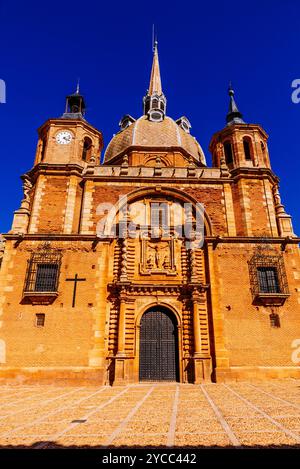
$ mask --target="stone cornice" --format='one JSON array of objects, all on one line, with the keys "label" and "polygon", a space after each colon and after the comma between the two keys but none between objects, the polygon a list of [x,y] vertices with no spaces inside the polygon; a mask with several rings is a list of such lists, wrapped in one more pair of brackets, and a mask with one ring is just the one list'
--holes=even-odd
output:
[{"label": "stone cornice", "polygon": [[[75,241],[85,241],[97,243],[102,242],[111,242],[116,238],[100,238],[93,234],[82,234],[78,233],[70,234],[39,233],[29,234],[24,234],[20,235],[15,233],[2,233],[2,238],[9,240],[31,241],[38,240],[42,240]],[[205,243],[209,244],[236,243],[263,244],[300,244],[300,237],[266,237],[226,236],[205,236]]]},{"label": "stone cornice", "polygon": [[68,176],[75,175],[81,177],[84,170],[83,166],[75,164],[59,164],[43,163],[39,163],[31,169],[26,173],[34,179],[40,174],[47,175],[61,175]]},{"label": "stone cornice", "polygon": [[40,175],[70,176],[73,175],[80,177],[84,181],[88,180],[119,183],[120,182],[131,182],[163,183],[170,184],[170,182],[174,182],[182,184],[222,184],[227,183],[231,184],[241,179],[256,179],[267,178],[274,183],[278,183],[279,179],[269,168],[238,168],[231,170],[230,177],[221,177],[219,168],[208,167],[194,168],[194,176],[189,176],[189,167],[165,167],[161,168],[161,175],[155,175],[155,167],[127,167],[127,174],[121,174],[121,166],[83,166],[76,164],[56,164],[40,163],[26,173],[34,180]]},{"label": "stone cornice", "polygon": [[283,252],[288,244],[295,244],[299,245],[300,241],[300,237],[250,237],[238,236],[234,237],[224,236],[205,236],[205,243],[208,245],[212,245],[214,250],[219,244],[227,243],[228,244],[235,244],[239,243],[241,244],[245,243],[246,244],[277,244],[281,245],[281,248]]},{"label": "stone cornice", "polygon": [[275,183],[279,183],[279,178],[275,175],[271,169],[267,168],[258,168],[254,167],[250,168],[246,167],[238,167],[240,168],[235,168],[230,171],[231,177],[234,181],[237,181],[241,179],[251,179],[256,178],[254,179],[262,178],[267,176],[269,180],[270,180]]},{"label": "stone cornice", "polygon": [[83,126],[87,127],[91,130],[96,134],[102,136],[102,132],[96,128],[84,119],[73,119],[65,118],[59,117],[61,118],[51,118],[49,119],[37,129],[38,133],[40,134],[43,130],[51,125],[64,126]]},{"label": "stone cornice", "polygon": [[116,282],[108,283],[108,289],[116,294],[121,295],[119,294],[125,295],[125,300],[127,295],[153,295],[155,296],[160,294],[175,295],[182,294],[187,296],[194,295],[200,295],[204,293],[209,289],[209,285],[205,285],[200,283],[193,283],[193,284],[177,282],[177,283],[147,283],[121,282]]}]

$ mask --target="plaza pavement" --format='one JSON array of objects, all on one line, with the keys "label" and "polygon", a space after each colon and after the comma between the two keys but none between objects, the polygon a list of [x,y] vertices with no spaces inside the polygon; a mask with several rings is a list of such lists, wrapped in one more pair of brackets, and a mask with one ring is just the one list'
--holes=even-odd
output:
[{"label": "plaza pavement", "polygon": [[126,386],[102,387],[43,385],[0,385],[0,448],[13,448],[28,447],[37,449],[75,447],[219,447],[300,447],[300,380],[276,380],[265,382],[248,382],[220,384],[187,385],[175,383],[149,383]]}]

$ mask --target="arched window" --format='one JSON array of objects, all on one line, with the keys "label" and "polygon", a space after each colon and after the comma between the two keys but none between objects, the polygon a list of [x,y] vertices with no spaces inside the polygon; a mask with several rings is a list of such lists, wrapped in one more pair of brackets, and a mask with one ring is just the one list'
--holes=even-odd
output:
[{"label": "arched window", "polygon": [[245,157],[246,160],[252,160],[252,149],[251,140],[249,138],[245,137],[243,140],[243,144]]},{"label": "arched window", "polygon": [[159,107],[158,99],[156,98],[155,97],[152,101],[152,108],[154,109],[158,109]]},{"label": "arched window", "polygon": [[84,138],[84,139],[82,155],[82,160],[85,161],[89,161],[90,157],[91,157],[92,143],[91,139],[87,137]]},{"label": "arched window", "polygon": [[228,165],[233,163],[233,158],[232,145],[230,141],[225,141],[224,144],[224,148],[226,163]]}]

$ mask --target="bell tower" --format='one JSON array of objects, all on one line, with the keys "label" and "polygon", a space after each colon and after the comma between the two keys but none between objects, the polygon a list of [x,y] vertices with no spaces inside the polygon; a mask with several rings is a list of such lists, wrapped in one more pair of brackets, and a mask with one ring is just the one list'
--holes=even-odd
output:
[{"label": "bell tower", "polygon": [[[61,117],[48,119],[38,130],[38,141],[34,165],[32,169],[22,176],[24,196],[20,208],[15,211],[12,227],[12,233],[35,233],[41,230],[54,230],[68,234],[77,233],[79,229],[80,217],[80,205],[83,192],[82,173],[89,167],[93,167],[100,164],[101,151],[103,147],[102,133],[86,121],[85,116],[86,105],[84,98],[77,87],[76,93],[67,96],[65,111]],[[54,219],[60,220],[58,225],[54,226]]]},{"label": "bell tower", "polygon": [[[220,167],[221,163],[220,159],[222,154],[225,158],[225,161],[230,171],[237,168],[270,168],[270,162],[267,144],[268,136],[264,130],[258,124],[248,124],[244,122],[242,113],[239,110],[234,98],[234,91],[230,84],[228,92],[230,99],[229,106],[229,110],[226,117],[227,124],[225,128],[215,134],[212,138],[210,145],[210,150],[212,154],[214,167]],[[222,152],[218,151],[221,143]]]},{"label": "bell tower", "polygon": [[[236,222],[240,223],[239,234],[248,236],[252,234],[255,228],[252,223],[253,213],[257,212],[257,207],[262,204],[259,202],[263,199],[267,210],[268,218],[267,227],[264,234],[270,236],[291,237],[295,236],[293,230],[291,216],[286,213],[280,197],[279,188],[279,178],[272,172],[267,144],[268,136],[262,127],[256,124],[245,123],[242,114],[239,110],[234,97],[234,91],[230,83],[228,91],[229,97],[229,108],[226,118],[226,127],[213,135],[209,148],[212,154],[213,166],[221,169],[221,175],[231,179],[233,183],[231,188],[236,214]],[[251,180],[251,188],[249,182]]]},{"label": "bell tower", "polygon": [[38,130],[39,137],[35,160],[35,165],[40,163],[55,164],[75,164],[83,166],[87,163],[100,164],[100,159],[101,151],[103,147],[103,141],[101,132],[88,123],[85,119],[85,115],[86,107],[84,98],[80,93],[78,85],[76,92],[66,97],[66,105],[64,114],[59,118],[47,120]]}]

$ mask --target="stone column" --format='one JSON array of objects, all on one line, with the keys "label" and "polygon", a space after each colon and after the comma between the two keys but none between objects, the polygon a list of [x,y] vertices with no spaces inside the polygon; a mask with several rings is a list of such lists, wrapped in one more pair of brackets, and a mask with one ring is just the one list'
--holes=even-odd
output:
[{"label": "stone column", "polygon": [[114,385],[123,385],[127,383],[129,379],[127,371],[127,365],[125,349],[125,344],[126,322],[126,294],[124,290],[121,290],[120,295],[120,306],[119,310],[118,331],[118,349],[115,360],[115,376]]},{"label": "stone column", "polygon": [[94,187],[94,182],[91,180],[87,180],[85,183],[83,196],[82,209],[80,225],[80,234],[91,234],[93,225],[92,214],[93,199]]},{"label": "stone column", "polygon": [[74,217],[75,208],[76,202],[76,194],[78,181],[77,176],[72,175],[74,176],[70,176],[67,193],[67,197],[65,211],[63,232],[67,234],[71,234],[72,232]]},{"label": "stone column", "polygon": [[200,327],[199,306],[199,298],[197,294],[193,293],[192,297],[193,307],[193,322],[194,344],[194,357],[200,356],[201,354],[201,332]]},{"label": "stone column", "polygon": [[[194,383],[198,384],[204,381],[211,381],[211,358],[209,350],[209,344],[207,340],[209,341],[208,321],[206,307],[206,294],[204,290],[201,294],[196,288],[192,293],[193,313],[193,322],[194,344]],[[203,343],[202,334],[205,336],[205,344]]]},{"label": "stone column", "polygon": [[212,243],[207,243],[210,289],[210,295],[212,310],[212,317],[214,328],[215,351],[216,369],[215,371],[216,377],[220,382],[224,380],[229,371],[229,353],[225,344],[225,336],[224,327],[225,317],[223,308],[221,308],[220,287],[219,281],[220,275],[215,257],[215,252]]},{"label": "stone column", "polygon": [[121,292],[120,297],[120,307],[119,311],[118,332],[118,348],[117,355],[122,357],[125,353],[125,331],[126,327],[125,320],[125,315],[126,307],[125,294]]}]

